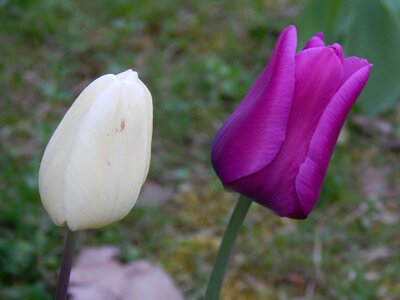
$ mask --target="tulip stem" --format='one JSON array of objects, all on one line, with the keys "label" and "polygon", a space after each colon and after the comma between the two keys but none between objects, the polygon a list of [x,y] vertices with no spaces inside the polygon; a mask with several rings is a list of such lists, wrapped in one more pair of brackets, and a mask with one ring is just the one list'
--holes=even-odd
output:
[{"label": "tulip stem", "polygon": [[225,232],[215,261],[209,281],[205,297],[205,300],[218,300],[220,296],[221,290],[225,275],[226,270],[231,253],[236,239],[252,201],[242,196],[240,196],[232,214],[231,218]]},{"label": "tulip stem", "polygon": [[68,229],[67,230],[64,249],[60,271],[56,291],[56,300],[64,300],[67,298],[67,294],[73,258],[74,255],[78,232],[74,232]]}]

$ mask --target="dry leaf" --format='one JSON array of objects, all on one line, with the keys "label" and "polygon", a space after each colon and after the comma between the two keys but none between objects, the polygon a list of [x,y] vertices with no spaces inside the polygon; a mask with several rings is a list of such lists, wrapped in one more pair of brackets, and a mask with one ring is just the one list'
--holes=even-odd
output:
[{"label": "dry leaf", "polygon": [[69,293],[72,300],[146,300],[183,300],[182,293],[176,286],[170,276],[160,267],[153,265],[146,261],[141,261],[133,262],[125,265],[116,260],[119,253],[118,248],[111,246],[105,246],[101,247],[94,247],[83,249],[77,258],[76,263],[72,270],[71,275]]}]

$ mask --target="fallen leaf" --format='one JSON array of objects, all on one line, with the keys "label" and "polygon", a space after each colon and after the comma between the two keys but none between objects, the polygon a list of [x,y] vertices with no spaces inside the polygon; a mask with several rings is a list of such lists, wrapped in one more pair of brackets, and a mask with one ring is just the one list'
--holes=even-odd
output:
[{"label": "fallen leaf", "polygon": [[124,264],[118,261],[119,252],[117,248],[112,246],[105,246],[101,247],[92,247],[83,249],[78,256],[71,273],[69,292],[72,300],[130,300],[134,299],[141,300],[183,300],[182,292],[178,289],[169,275],[160,267],[143,260]]},{"label": "fallen leaf", "polygon": [[170,188],[164,187],[156,183],[152,182],[146,182],[143,187],[138,199],[136,206],[148,206],[159,207],[165,203],[169,200],[170,200],[173,194],[173,190]]}]

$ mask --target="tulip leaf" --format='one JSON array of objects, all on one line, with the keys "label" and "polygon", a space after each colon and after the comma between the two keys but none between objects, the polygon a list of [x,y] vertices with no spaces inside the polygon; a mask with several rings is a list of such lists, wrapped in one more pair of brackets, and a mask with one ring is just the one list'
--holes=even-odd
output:
[{"label": "tulip leaf", "polygon": [[[368,59],[374,66],[368,83],[358,102],[359,106],[364,113],[375,115],[394,107],[399,99],[400,89],[400,2],[396,0],[364,0],[344,1],[326,0],[328,1],[308,0],[305,5],[298,22],[299,31],[310,36],[318,31],[325,30],[325,35],[327,42],[337,41],[343,44],[346,56],[356,56]],[[305,38],[302,34],[301,42],[304,43]]]},{"label": "tulip leaf", "polygon": [[308,39],[312,36],[317,32],[323,32],[324,36],[327,41],[331,42],[336,30],[337,26],[337,21],[340,17],[343,5],[344,0],[330,0],[320,1],[309,0],[304,2],[304,7],[298,21],[299,33],[298,31],[299,39],[299,44],[301,48],[307,43]]},{"label": "tulip leaf", "polygon": [[400,29],[400,1],[396,0],[382,0],[382,4],[384,5],[386,10],[391,14],[394,21],[399,29]]},{"label": "tulip leaf", "polygon": [[387,109],[391,108],[396,102],[399,95],[400,79],[400,28],[395,14],[388,10],[388,6],[382,5],[383,1],[369,0],[360,1],[356,11],[358,11],[356,19],[344,42],[344,45],[349,54],[367,58],[374,66],[372,70],[370,80],[365,89],[359,102],[362,109],[366,112],[373,115]]}]

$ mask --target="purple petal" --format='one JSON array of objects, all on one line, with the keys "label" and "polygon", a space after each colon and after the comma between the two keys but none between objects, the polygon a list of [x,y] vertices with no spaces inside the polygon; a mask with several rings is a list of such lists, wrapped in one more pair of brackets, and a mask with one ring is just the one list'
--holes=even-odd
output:
[{"label": "purple petal", "polygon": [[357,57],[349,57],[344,59],[344,65],[343,63],[344,71],[342,80],[343,84],[346,81],[355,73],[360,69],[368,65],[370,65],[368,61],[366,59],[362,59]]},{"label": "purple petal", "polygon": [[294,218],[305,218],[308,213],[304,211],[295,191],[295,182],[300,166],[305,160],[310,141],[321,116],[333,96],[339,88],[343,70],[342,65],[335,51],[328,47],[319,47],[305,50],[296,55],[296,84],[294,98],[287,126],[287,136],[281,150],[272,162],[258,173],[236,181],[232,187],[243,194],[254,199],[261,204],[272,209],[279,215]]},{"label": "purple petal", "polygon": [[321,47],[325,46],[323,39],[323,35],[322,32],[319,32],[311,38],[304,47],[303,50],[316,47]]},{"label": "purple petal", "polygon": [[[351,108],[358,97],[367,81],[372,65],[365,65],[353,73],[341,87],[329,103],[320,119],[314,134],[310,143],[306,158],[300,168],[298,176],[296,178],[296,190],[299,201],[305,214],[308,215],[314,206],[319,195],[332,153],[341,129],[348,114]],[[356,60],[352,59],[345,63],[345,67],[352,65],[351,69],[354,70],[358,68]]]},{"label": "purple petal", "polygon": [[290,26],[284,30],[280,36],[270,61],[245,98],[219,131],[214,141],[212,153],[213,166],[221,180],[225,184],[258,171],[270,163],[276,155],[281,147],[286,135],[286,126],[293,98],[295,79],[295,53],[297,41],[297,34],[295,26]]},{"label": "purple petal", "polygon": [[344,53],[342,48],[340,44],[336,43],[335,43],[329,47],[332,48],[336,53],[342,63],[343,63],[344,59]]}]

